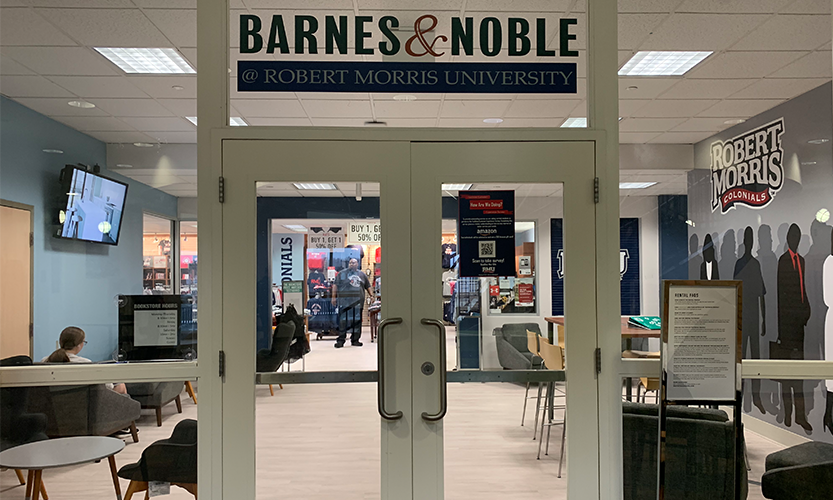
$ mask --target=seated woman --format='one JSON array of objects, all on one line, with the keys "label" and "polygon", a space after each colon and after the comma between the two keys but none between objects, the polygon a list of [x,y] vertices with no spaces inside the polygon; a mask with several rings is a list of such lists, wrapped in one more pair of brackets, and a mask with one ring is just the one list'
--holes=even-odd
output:
[{"label": "seated woman", "polygon": [[[64,329],[61,333],[59,339],[59,348],[51,354],[41,360],[41,362],[54,363],[61,363],[65,362],[78,363],[92,363],[90,359],[78,355],[86,344],[85,333],[81,328],[71,326]],[[110,389],[120,394],[127,394],[126,386],[122,383],[116,384],[109,383],[105,385]]]}]

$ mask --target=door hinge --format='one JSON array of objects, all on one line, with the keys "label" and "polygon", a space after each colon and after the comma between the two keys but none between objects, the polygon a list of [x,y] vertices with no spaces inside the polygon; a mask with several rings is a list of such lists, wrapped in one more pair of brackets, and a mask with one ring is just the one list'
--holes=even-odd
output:
[{"label": "door hinge", "polygon": [[596,374],[600,374],[601,372],[601,365],[602,361],[601,352],[601,348],[596,348],[595,351],[595,364]]},{"label": "door hinge", "polygon": [[598,177],[594,177],[594,203],[598,204],[600,201],[600,181]]},{"label": "door hinge", "polygon": [[31,340],[33,337],[33,325],[31,322],[29,325],[29,336]]},{"label": "door hinge", "polygon": [[225,375],[225,370],[226,358],[225,354],[223,350],[219,350],[219,376],[224,379]]},{"label": "door hinge", "polygon": [[34,243],[34,233],[32,232],[30,232],[29,239],[29,243],[30,247],[33,247]]},{"label": "door hinge", "polygon": [[224,203],[225,181],[224,177],[220,175],[219,180],[219,201],[220,203]]}]

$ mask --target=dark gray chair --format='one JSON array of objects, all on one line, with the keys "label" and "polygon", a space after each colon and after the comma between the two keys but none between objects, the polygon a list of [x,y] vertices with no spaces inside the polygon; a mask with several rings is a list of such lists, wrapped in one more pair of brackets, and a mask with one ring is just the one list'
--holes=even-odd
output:
[{"label": "dark gray chair", "polygon": [[165,482],[185,489],[197,497],[197,421],[192,419],[185,419],[177,424],[170,438],[154,442],[143,451],[139,462],[123,466],[118,472],[118,476],[130,481],[124,500],[131,500],[134,493],[148,490],[148,481]]},{"label": "dark gray chair", "polygon": [[512,324],[505,324],[501,327],[495,328],[493,334],[496,339],[496,343],[498,358],[499,362],[504,369],[517,369],[521,370],[536,369],[540,367],[541,363],[541,359],[530,352],[528,346],[527,330],[533,331],[540,336],[542,331],[537,323],[514,323]]},{"label": "dark gray chair", "polygon": [[[292,342],[296,326],[293,322],[281,322],[275,329],[269,349],[263,349],[258,351],[256,357],[256,372],[261,373],[275,372],[286,360],[289,354],[290,346]],[[274,391],[270,383],[270,392],[274,397]]]},{"label": "dark gray chair", "polygon": [[131,398],[139,402],[142,409],[154,409],[156,414],[157,426],[162,427],[162,408],[171,402],[176,402],[177,413],[182,413],[181,394],[185,384],[183,380],[178,382],[136,383],[130,383],[126,384],[127,391]]},{"label": "dark gray chair", "polygon": [[[724,411],[681,406],[669,406],[667,424],[666,498],[693,500],[734,500],[734,477],[735,472],[734,449],[734,425]],[[655,500],[657,496],[657,442],[659,426],[657,405],[623,402],[624,500]],[[747,499],[747,467],[740,467],[742,489],[740,499]],[[743,452],[739,450],[739,459],[743,460]]]},{"label": "dark gray chair", "polygon": [[761,485],[763,497],[774,500],[828,500],[833,497],[833,445],[815,441],[791,447],[769,455],[766,459],[765,465],[766,471],[762,477]]},{"label": "dark gray chair", "polygon": [[47,426],[46,433],[49,437],[90,436],[107,436],[129,427],[134,441],[139,442],[135,422],[141,415],[141,404],[129,397],[117,393],[102,384],[97,385],[36,387],[30,388],[28,412],[41,413],[47,415]]}]

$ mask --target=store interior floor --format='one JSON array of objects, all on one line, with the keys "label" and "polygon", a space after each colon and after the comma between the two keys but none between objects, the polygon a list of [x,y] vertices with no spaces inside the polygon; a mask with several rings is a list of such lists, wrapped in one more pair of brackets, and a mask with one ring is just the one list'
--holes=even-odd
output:
[{"label": "store interior floor", "polygon": [[[257,499],[364,500],[380,498],[380,436],[375,384],[333,384],[329,385],[285,385],[271,397],[268,386],[257,386]],[[520,385],[468,383],[448,385],[449,410],[444,422],[446,498],[450,500],[525,500],[566,497],[567,472],[557,479],[560,427],[553,428],[549,455],[536,460],[537,442],[532,440],[533,412],[527,411],[526,426],[519,426],[524,387]],[[106,462],[44,471],[43,477],[51,500],[75,500],[114,497],[113,485]],[[333,349],[333,339],[312,340],[306,370],[375,370],[376,348],[367,331],[363,336],[364,346]],[[173,403],[163,408],[163,426],[157,428],[153,411],[144,411],[139,426],[140,443],[134,444],[128,439],[126,448],[116,456],[118,466],[137,461],[145,447],[154,441],[168,437],[178,420],[197,417],[197,406],[183,393],[183,414],[177,414]],[[747,430],[746,437],[751,468],[748,499],[763,500],[759,484],[767,455],[782,448],[779,444]],[[5,500],[23,500],[25,487],[19,486],[12,470],[0,473],[0,496]],[[192,498],[186,491],[172,487],[170,500]],[[449,330],[449,368],[453,368],[454,332]],[[122,492],[126,491],[127,481],[121,480]],[[291,366],[293,370],[302,368],[299,362]]]}]

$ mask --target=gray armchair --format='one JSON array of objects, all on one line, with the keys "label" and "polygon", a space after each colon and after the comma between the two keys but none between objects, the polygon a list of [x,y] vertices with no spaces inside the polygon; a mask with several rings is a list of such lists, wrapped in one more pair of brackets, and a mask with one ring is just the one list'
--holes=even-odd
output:
[{"label": "gray armchair", "polygon": [[821,442],[807,442],[769,455],[766,459],[765,471],[761,483],[763,497],[774,500],[825,500],[831,498],[831,490],[833,483],[833,445]]},{"label": "gray armchair", "polygon": [[95,385],[70,386],[34,387],[30,389],[28,411],[32,413],[41,413],[47,416],[46,434],[51,438],[77,436],[106,436],[129,427],[134,441],[139,442],[135,422],[141,415],[140,403],[107,388],[102,384]]},{"label": "gray armchair", "polygon": [[184,387],[184,381],[177,382],[139,383],[130,383],[126,384],[127,391],[131,398],[139,402],[142,409],[154,409],[156,414],[157,426],[162,427],[162,407],[173,401],[176,403],[178,413],[182,413],[181,397],[180,395]]},{"label": "gray armchair", "polygon": [[[680,406],[669,406],[667,424],[666,498],[693,500],[734,500],[734,423],[729,421],[726,413],[720,410]],[[657,405],[623,402],[624,500],[655,500],[657,496],[657,442],[659,426]],[[741,499],[747,499],[747,469],[741,466]]]},{"label": "gray armchair", "polygon": [[528,338],[526,333],[527,329],[541,335],[540,326],[536,323],[514,323],[512,324],[505,324],[501,327],[494,328],[493,334],[496,339],[496,343],[498,358],[499,362],[504,369],[536,369],[540,367],[541,359],[534,356],[528,349]]}]

